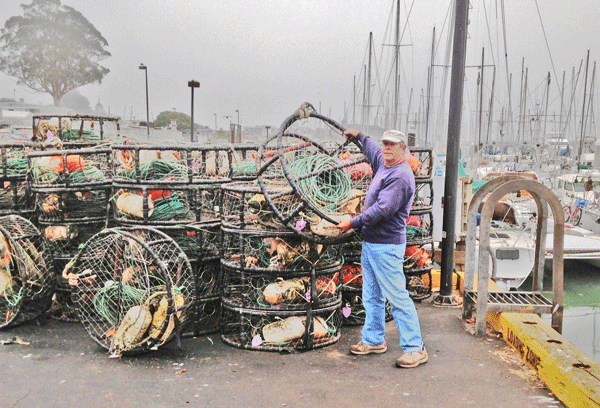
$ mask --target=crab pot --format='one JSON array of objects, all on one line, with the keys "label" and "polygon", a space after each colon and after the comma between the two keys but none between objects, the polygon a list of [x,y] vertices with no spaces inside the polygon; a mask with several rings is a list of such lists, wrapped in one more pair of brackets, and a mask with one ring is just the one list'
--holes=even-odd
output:
[{"label": "crab pot", "polygon": [[415,189],[415,193],[411,210],[410,214],[420,215],[427,212],[431,212],[433,208],[433,201],[434,197],[433,188],[433,182],[431,178],[423,180],[416,183]]},{"label": "crab pot", "polygon": [[114,170],[114,180],[119,183],[150,184],[189,184],[193,183],[212,184],[221,184],[229,181],[230,164],[232,160],[232,152],[228,147],[198,146],[160,146],[138,145],[118,145],[112,147],[112,151]]},{"label": "crab pot", "polygon": [[107,207],[111,194],[111,186],[105,186],[103,187],[90,187],[43,189],[35,192],[35,206],[37,218],[40,221],[59,223],[62,222],[89,221],[104,222],[107,218]]},{"label": "crab pot", "polygon": [[49,309],[54,286],[54,272],[50,252],[39,230],[29,221],[17,215],[0,216],[0,317],[0,328],[7,328],[33,320]]},{"label": "crab pot", "polygon": [[306,271],[272,271],[268,273],[250,269],[241,270],[222,264],[223,282],[223,293],[222,300],[224,305],[256,310],[270,310],[275,311],[304,310],[311,304],[323,307],[338,303],[341,297],[335,278],[340,271],[341,265],[316,268],[313,275],[310,270]]},{"label": "crab pot", "polygon": [[0,144],[0,159],[1,169],[0,180],[5,181],[9,181],[13,180],[18,181],[22,181],[26,180],[26,176],[29,169],[28,163],[26,155],[36,148],[35,143],[25,142],[5,142]]},{"label": "crab pot", "polygon": [[362,251],[362,236],[359,231],[349,239],[341,244],[341,253],[343,254],[346,264],[349,260],[353,262],[356,258],[360,263],[360,259]]},{"label": "crab pot", "polygon": [[412,243],[407,243],[407,246],[404,259],[404,272],[406,277],[407,287],[410,295],[413,300],[422,300],[431,296],[432,292],[432,277],[431,273],[434,247],[433,246],[433,239],[428,242],[420,245],[409,245]]},{"label": "crab pot", "polygon": [[26,180],[19,181],[12,179],[14,180],[0,182],[0,209],[0,216],[13,214],[18,215],[31,220],[35,219],[35,211],[33,195]]},{"label": "crab pot", "polygon": [[432,148],[428,147],[414,147],[410,146],[409,149],[411,154],[416,160],[409,160],[410,165],[413,170],[416,181],[424,180],[428,179],[432,177],[433,169],[433,157]]},{"label": "crab pot", "polygon": [[[307,136],[297,133],[284,133],[280,132],[276,138],[262,145],[257,160],[258,174],[257,179],[264,197],[282,224],[290,230],[298,232],[304,239],[317,243],[328,244],[341,242],[352,235],[353,231],[342,232],[335,227],[338,223],[351,218],[362,211],[362,206],[368,182],[372,176],[372,172],[364,156],[356,147],[346,144],[327,149]],[[340,130],[336,130],[340,141],[344,139]],[[300,127],[299,132],[306,130]]]},{"label": "crab pot", "polygon": [[221,298],[218,296],[202,299],[198,299],[191,308],[191,316],[182,331],[182,337],[194,337],[220,332],[221,306]]},{"label": "crab pot", "polygon": [[243,270],[251,270],[269,273],[280,273],[284,271],[295,271],[309,273],[312,266],[318,268],[338,266],[343,262],[339,245],[318,245],[302,240],[298,234],[287,232],[264,231],[233,229],[222,227],[223,234],[222,255],[222,263],[232,268]]},{"label": "crab pot", "polygon": [[[182,225],[168,226],[152,226],[165,233],[175,241],[188,257],[192,263],[198,260],[215,257],[219,256],[221,245],[221,227],[219,222],[211,222],[207,223],[198,223]],[[128,226],[125,222],[122,226]]]},{"label": "crab pot", "polygon": [[237,181],[221,185],[222,197],[220,208],[221,212],[221,222],[224,227],[230,228],[256,230],[287,231],[287,227],[283,224],[280,221],[266,201],[259,186],[255,182],[245,181]]},{"label": "crab pot", "polygon": [[433,239],[433,218],[431,212],[422,212],[415,214],[411,210],[411,214],[406,222],[406,234],[407,246],[416,245],[423,245],[429,242]]},{"label": "crab pot", "polygon": [[39,189],[62,187],[74,188],[79,187],[93,187],[110,186],[112,177],[110,165],[110,149],[80,149],[78,150],[57,150],[33,152],[27,155],[29,170],[29,179],[32,190],[39,191]]},{"label": "crab pot", "polygon": [[[363,302],[362,293],[362,288],[358,289],[350,286],[342,286],[342,308],[343,326],[355,326],[364,325],[366,314]],[[390,304],[386,300],[385,309],[385,321],[388,322],[393,320]]]},{"label": "crab pot", "polygon": [[75,143],[88,146],[94,143],[98,143],[108,138],[115,138],[120,136],[120,119],[116,117],[93,115],[81,115],[55,115],[33,116],[32,121],[33,134],[31,139],[37,141],[46,140],[49,136],[59,138],[63,143],[72,145]]},{"label": "crab pot", "polygon": [[266,311],[231,307],[225,304],[222,305],[221,338],[228,345],[249,350],[264,351],[278,351],[309,350],[334,344],[339,340],[342,321],[340,310],[340,301],[328,307],[303,311]]},{"label": "crab pot", "polygon": [[168,187],[155,185],[136,185],[136,186],[114,183],[113,188],[114,193],[111,204],[113,219],[117,225],[136,225],[173,226],[185,224],[218,222],[220,217],[219,203],[220,199],[220,189],[218,185],[210,185],[206,186],[174,185]]},{"label": "crab pot", "polygon": [[229,178],[233,181],[248,181],[255,180],[257,176],[256,163],[256,159],[259,148],[259,145],[233,145],[233,154]]},{"label": "crab pot", "polygon": [[196,298],[200,300],[204,299],[217,297],[221,295],[222,291],[221,263],[218,256],[206,256],[190,261],[192,267],[194,279],[194,286],[196,289]]},{"label": "crab pot", "polygon": [[173,240],[160,231],[144,227],[125,229],[105,229],[90,239],[67,265],[61,275],[72,288],[80,320],[92,338],[114,356],[147,352],[175,338],[190,319],[190,311],[195,302],[194,278],[192,268],[186,256]]},{"label": "crab pot", "polygon": [[89,221],[85,220],[78,220],[74,221],[66,220],[63,222],[53,222],[38,220],[38,226],[47,241],[51,251],[55,259],[70,260],[79,250],[80,245],[85,244],[91,237],[106,227],[106,219]]}]

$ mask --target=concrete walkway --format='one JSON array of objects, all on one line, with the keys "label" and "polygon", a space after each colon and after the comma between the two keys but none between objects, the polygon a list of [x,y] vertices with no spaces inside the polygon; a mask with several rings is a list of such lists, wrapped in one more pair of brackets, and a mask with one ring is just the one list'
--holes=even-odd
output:
[{"label": "concrete walkway", "polygon": [[430,356],[429,363],[414,369],[396,369],[393,362],[399,355],[398,336],[393,321],[387,324],[388,352],[382,355],[354,356],[348,354],[348,346],[360,340],[360,327],[343,327],[341,340],[335,345],[302,353],[284,354],[248,351],[230,347],[222,343],[218,334],[183,340],[183,351],[178,351],[173,342],[153,353],[113,360],[91,339],[80,324],[48,320],[39,324],[30,324],[0,332],[0,341],[18,336],[30,345],[8,344],[0,346],[0,360],[4,374],[0,382],[0,407],[212,407],[406,407],[488,407],[495,408],[560,407],[564,406],[546,390],[518,376],[520,368],[504,361],[494,353],[507,347],[503,340],[492,337],[480,340],[468,333],[460,319],[461,309],[435,308],[429,300],[417,305],[425,341]]}]

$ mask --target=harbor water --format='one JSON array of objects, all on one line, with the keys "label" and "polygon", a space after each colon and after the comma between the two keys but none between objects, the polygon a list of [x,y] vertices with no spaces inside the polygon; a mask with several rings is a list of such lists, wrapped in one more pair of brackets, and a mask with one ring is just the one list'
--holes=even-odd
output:
[{"label": "harbor water", "polygon": [[[600,269],[580,261],[565,261],[564,278],[564,301],[563,336],[589,357],[600,364]],[[544,295],[552,299],[552,272],[546,267],[544,278]],[[531,286],[530,281],[526,281],[521,288],[527,291]],[[550,325],[551,315],[545,315],[541,317]]]}]

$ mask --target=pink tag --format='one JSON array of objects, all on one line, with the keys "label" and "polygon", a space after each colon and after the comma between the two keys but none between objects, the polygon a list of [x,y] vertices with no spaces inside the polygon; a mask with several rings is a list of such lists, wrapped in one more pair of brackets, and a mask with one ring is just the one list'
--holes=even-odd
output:
[{"label": "pink tag", "polygon": [[258,335],[258,334],[254,336],[251,342],[252,347],[258,347],[262,345],[263,341],[260,335]]},{"label": "pink tag", "polygon": [[297,221],[295,225],[295,230],[299,232],[303,230],[306,226],[306,221],[302,219],[301,219]]},{"label": "pink tag", "polygon": [[311,301],[311,294],[310,292],[306,292],[306,299],[307,301]]},{"label": "pink tag", "polygon": [[351,314],[351,308],[349,307],[345,307],[342,309],[342,313],[345,318],[348,318]]}]

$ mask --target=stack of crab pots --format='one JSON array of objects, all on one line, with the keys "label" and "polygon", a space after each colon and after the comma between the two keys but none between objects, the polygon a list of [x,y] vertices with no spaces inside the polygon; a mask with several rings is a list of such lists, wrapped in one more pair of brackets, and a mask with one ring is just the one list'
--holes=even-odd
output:
[{"label": "stack of crab pots", "polygon": [[279,133],[260,147],[256,162],[257,180],[235,181],[223,186],[222,216],[223,244],[222,262],[223,284],[221,335],[225,343],[239,348],[268,351],[308,350],[333,344],[339,340],[342,322],[341,309],[342,300],[340,288],[336,282],[344,262],[339,243],[351,236],[335,228],[336,224],[357,209],[353,202],[360,202],[360,197],[352,187],[350,168],[357,163],[344,155],[349,146],[339,145],[329,149],[314,141],[311,137],[342,141],[341,127],[326,118],[305,116],[295,113],[281,126]]},{"label": "stack of crab pots", "polygon": [[[27,155],[29,171],[28,182],[35,197],[35,210],[38,226],[48,242],[53,255],[55,271],[60,274],[66,264],[79,250],[79,246],[105,227],[107,216],[107,206],[111,192],[110,149],[51,150],[32,152]],[[70,289],[62,279],[57,279],[54,303],[51,316],[63,320],[77,320],[76,313],[70,299]]]},{"label": "stack of crab pots", "polygon": [[432,278],[431,274],[433,254],[433,182],[432,176],[433,162],[432,151],[431,147],[418,147],[410,146],[411,157],[409,163],[414,171],[415,179],[415,195],[406,228],[407,244],[404,262],[404,272],[407,278],[407,288],[412,299],[418,301],[428,298],[432,293]]},{"label": "stack of crab pots", "polygon": [[35,144],[30,142],[11,142],[0,143],[0,154],[1,166],[0,181],[2,184],[0,187],[0,215],[6,215],[13,214],[18,215],[35,222],[35,213],[33,197],[30,186],[27,182],[27,173],[29,168],[26,155],[35,148]]},{"label": "stack of crab pots", "polygon": [[54,288],[55,276],[50,253],[47,244],[39,230],[28,220],[18,215],[7,215],[0,218],[0,280],[0,328],[7,328],[33,320],[49,309],[51,305]]},{"label": "stack of crab pots", "polygon": [[183,329],[183,336],[196,336],[219,331],[220,299],[221,292],[219,251],[220,239],[220,207],[221,184],[229,181],[228,176],[232,155],[231,150],[225,147],[203,146],[158,146],[129,144],[112,146],[112,159],[114,167],[112,207],[112,219],[117,226],[150,226],[163,232],[173,239],[185,253],[192,265],[196,294],[186,326]]},{"label": "stack of crab pots", "polygon": [[118,117],[91,115],[36,115],[32,117],[32,124],[33,134],[31,140],[43,142],[45,144],[60,144],[61,148],[72,149],[93,147],[98,144],[103,142],[108,139],[118,138],[120,134],[120,122]]}]

